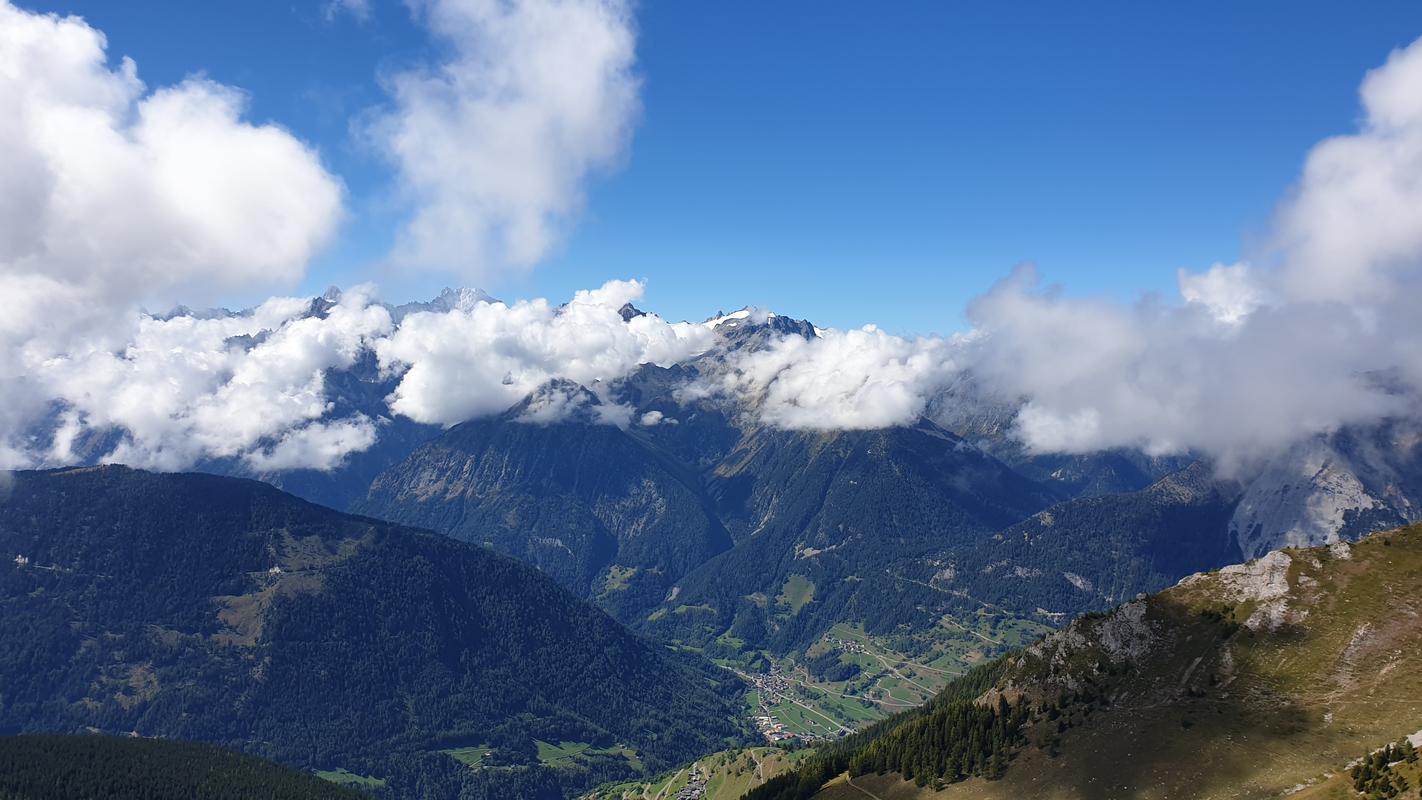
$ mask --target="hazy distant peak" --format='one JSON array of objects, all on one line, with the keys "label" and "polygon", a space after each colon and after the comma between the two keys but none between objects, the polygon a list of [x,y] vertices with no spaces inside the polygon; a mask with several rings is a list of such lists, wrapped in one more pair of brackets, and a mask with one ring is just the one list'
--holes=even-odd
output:
[{"label": "hazy distant peak", "polygon": [[457,310],[467,312],[481,303],[494,303],[499,302],[482,289],[466,287],[455,288],[446,286],[437,296],[427,301],[416,301],[389,307],[393,319],[397,324],[410,314],[423,312],[446,313]]},{"label": "hazy distant peak", "polygon": [[492,303],[498,301],[482,289],[465,287],[456,288],[446,287],[430,303],[433,310],[446,311],[457,309],[466,311],[481,302]]}]

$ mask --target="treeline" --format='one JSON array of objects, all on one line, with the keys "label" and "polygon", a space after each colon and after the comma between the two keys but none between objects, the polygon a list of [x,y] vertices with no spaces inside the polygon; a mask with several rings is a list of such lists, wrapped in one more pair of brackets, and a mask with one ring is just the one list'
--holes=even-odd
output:
[{"label": "treeline", "polygon": [[951,683],[928,704],[894,716],[823,747],[797,769],[774,778],[747,793],[743,800],[809,800],[829,780],[847,771],[854,775],[876,772],[899,771],[922,784],[960,780],[970,776],[1000,777],[1015,749],[1024,744],[1021,729],[1029,714],[1026,704],[981,706],[975,700],[998,682],[1006,663],[1000,659],[979,666]]},{"label": "treeline", "polygon": [[1026,704],[1011,706],[1000,695],[996,707],[987,707],[976,703],[959,701],[937,709],[925,717],[908,722],[892,733],[872,743],[849,760],[850,775],[896,772],[921,786],[957,782],[969,777],[1000,778],[1005,772],[1013,750],[1023,743],[1021,728],[1028,718]]},{"label": "treeline", "polygon": [[107,736],[0,736],[0,800],[46,800],[54,798],[145,800],[328,800],[368,800],[367,796],[302,772],[292,770],[255,757],[197,743]]},{"label": "treeline", "polygon": [[1369,800],[1386,800],[1405,796],[1412,787],[1404,775],[1393,768],[1397,763],[1416,764],[1419,757],[1417,751],[1408,738],[1404,738],[1399,742],[1365,755],[1349,769],[1349,774],[1354,790],[1364,795]]}]

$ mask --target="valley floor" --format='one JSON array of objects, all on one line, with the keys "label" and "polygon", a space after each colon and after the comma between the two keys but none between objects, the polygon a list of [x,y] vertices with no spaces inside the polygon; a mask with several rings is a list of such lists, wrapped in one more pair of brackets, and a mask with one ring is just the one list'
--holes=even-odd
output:
[{"label": "valley floor", "polygon": [[602,787],[584,796],[583,800],[738,800],[747,791],[788,770],[802,759],[807,751],[788,751],[775,747],[756,747],[715,753],[671,773],[643,782],[633,781]]},{"label": "valley floor", "polygon": [[[752,687],[748,695],[749,712],[770,745],[791,742],[811,743],[846,735],[874,722],[915,707],[934,696],[955,677],[1005,651],[1027,645],[1050,629],[1040,623],[985,613],[976,618],[959,620],[944,615],[934,628],[910,636],[880,637],[867,634],[860,624],[838,623],[800,658],[771,658],[771,669],[763,673],[747,672],[736,662],[722,659],[717,662],[734,671]],[[831,651],[839,653],[838,663],[856,665],[860,671],[850,679],[837,681],[816,678],[803,662]]]}]

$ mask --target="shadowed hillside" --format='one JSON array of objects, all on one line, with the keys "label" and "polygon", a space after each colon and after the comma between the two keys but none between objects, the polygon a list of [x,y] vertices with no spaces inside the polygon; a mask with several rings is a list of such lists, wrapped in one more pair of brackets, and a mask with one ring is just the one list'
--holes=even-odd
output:
[{"label": "shadowed hillside", "polygon": [[0,737],[0,797],[4,800],[47,800],[51,798],[129,798],[140,800],[361,800],[366,794],[254,757],[200,744],[167,740],[92,736],[26,736]]},{"label": "shadowed hillside", "polygon": [[723,675],[639,639],[532,568],[478,546],[315,506],[256,482],[202,475],[163,475],[106,467],[54,472],[19,472],[0,508],[0,676],[0,730],[8,732],[113,732],[200,740],[253,752],[289,765],[384,780],[395,798],[464,790],[471,796],[556,796],[562,789],[659,769],[718,748],[738,731],[732,699],[737,690]]}]

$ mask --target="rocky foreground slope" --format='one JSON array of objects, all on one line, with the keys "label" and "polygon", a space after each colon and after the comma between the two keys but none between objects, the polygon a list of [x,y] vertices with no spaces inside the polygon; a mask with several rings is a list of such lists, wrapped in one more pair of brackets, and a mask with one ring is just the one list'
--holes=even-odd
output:
[{"label": "rocky foreground slope", "polygon": [[[1422,727],[1422,526],[1372,535],[1358,543],[1276,551],[1252,562],[1188,578],[1166,592],[1129,602],[1106,614],[1089,615],[998,663],[969,693],[952,687],[926,710],[906,715],[837,748],[830,748],[817,768],[752,794],[754,798],[999,798],[1265,798],[1305,792],[1310,796],[1331,796],[1333,788],[1352,783],[1348,763]],[[981,742],[965,747],[955,735],[968,716],[990,711]],[[946,751],[984,754],[972,763],[942,758]],[[808,784],[829,781],[817,794]]]}]

